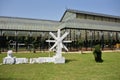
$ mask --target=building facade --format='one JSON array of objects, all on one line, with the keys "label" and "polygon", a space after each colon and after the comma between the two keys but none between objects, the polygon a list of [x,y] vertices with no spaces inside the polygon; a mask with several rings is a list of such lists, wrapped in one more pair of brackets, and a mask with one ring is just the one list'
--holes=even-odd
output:
[{"label": "building facade", "polygon": [[52,43],[48,43],[44,40],[48,39],[52,39],[52,38],[49,34],[49,32],[53,32],[55,35],[57,31],[57,29],[61,29],[63,34],[66,31],[70,32],[66,39],[67,41],[67,39],[72,41],[72,43],[66,45],[69,49],[71,51],[86,50],[92,50],[92,49],[96,44],[100,44],[102,49],[120,49],[120,16],[115,16],[103,14],[95,13],[90,12],[67,9],[64,13],[60,21],[45,20],[35,19],[22,18],[14,17],[7,17],[1,16],[0,19],[0,47],[2,51],[4,50],[11,49],[11,48],[16,51],[27,50],[31,51],[33,49],[39,50],[41,51],[46,50],[54,44]]}]

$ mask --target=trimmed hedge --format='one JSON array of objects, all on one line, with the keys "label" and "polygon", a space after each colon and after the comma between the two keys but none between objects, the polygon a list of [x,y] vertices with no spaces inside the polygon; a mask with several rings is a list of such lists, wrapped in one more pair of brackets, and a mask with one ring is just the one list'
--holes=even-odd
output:
[{"label": "trimmed hedge", "polygon": [[100,45],[96,45],[94,48],[93,54],[96,62],[103,62],[102,57],[102,52],[100,48]]}]

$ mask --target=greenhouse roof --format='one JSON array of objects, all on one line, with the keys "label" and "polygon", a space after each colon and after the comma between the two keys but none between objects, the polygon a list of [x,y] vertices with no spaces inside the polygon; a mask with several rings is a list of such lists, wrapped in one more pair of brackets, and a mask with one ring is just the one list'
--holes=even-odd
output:
[{"label": "greenhouse roof", "polygon": [[0,17],[0,29],[6,29],[21,30],[31,30],[35,31],[33,30],[38,31],[56,31],[58,27],[61,23],[57,21],[48,20],[36,19],[23,18],[13,17]]},{"label": "greenhouse roof", "polygon": [[72,9],[68,9],[64,12],[71,12],[76,13],[80,13],[92,15],[101,16],[105,17],[116,18],[120,19],[120,16],[115,16],[106,14],[98,13],[91,12],[85,11],[76,10]]},{"label": "greenhouse roof", "polygon": [[[75,19],[70,19],[64,22],[60,21],[47,20],[39,19],[22,18],[16,17],[10,17],[0,16],[0,29],[3,30],[17,30],[21,31],[19,30],[26,31],[57,31],[58,28],[62,29],[65,28],[72,28],[87,29],[101,30],[116,31],[120,31],[120,23],[114,22],[100,21],[85,19],[79,19],[73,18]],[[64,16],[67,11],[70,12],[77,13],[81,13],[95,15],[109,17],[116,18],[120,19],[120,16],[114,16],[103,14],[89,12],[83,11],[73,10],[71,9],[67,9],[63,16]]]},{"label": "greenhouse roof", "polygon": [[86,29],[90,29],[99,30],[103,30],[116,31],[120,31],[120,23],[111,22],[99,21],[88,20],[80,19],[71,19],[73,20],[69,20],[62,24],[67,28],[73,28]]}]

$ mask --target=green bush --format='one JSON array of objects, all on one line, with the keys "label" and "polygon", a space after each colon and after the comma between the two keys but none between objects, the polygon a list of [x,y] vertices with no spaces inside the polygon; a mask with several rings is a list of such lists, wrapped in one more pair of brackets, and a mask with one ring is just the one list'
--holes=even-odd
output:
[{"label": "green bush", "polygon": [[100,45],[96,45],[94,48],[93,54],[96,62],[103,62],[102,58],[100,57],[102,57],[102,53],[100,47]]}]

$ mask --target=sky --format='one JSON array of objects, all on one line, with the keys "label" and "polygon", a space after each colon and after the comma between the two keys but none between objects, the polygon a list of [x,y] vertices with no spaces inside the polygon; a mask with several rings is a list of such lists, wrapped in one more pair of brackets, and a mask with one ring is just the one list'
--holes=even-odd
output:
[{"label": "sky", "polygon": [[108,15],[120,16],[120,0],[0,0],[0,16],[18,17],[27,18],[42,19],[51,20],[55,20],[59,21],[63,15],[66,9],[73,9],[78,10],[92,12],[97,13],[110,14]]}]

